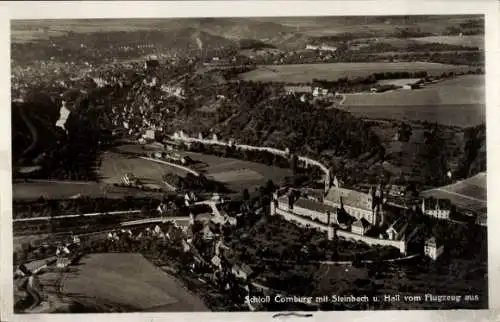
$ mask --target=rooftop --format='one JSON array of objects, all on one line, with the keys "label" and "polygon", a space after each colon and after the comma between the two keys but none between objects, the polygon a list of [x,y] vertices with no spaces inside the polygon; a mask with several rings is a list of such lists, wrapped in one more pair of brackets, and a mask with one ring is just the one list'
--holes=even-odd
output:
[{"label": "rooftop", "polygon": [[406,220],[404,218],[400,218],[394,222],[389,228],[388,230],[390,229],[394,229],[396,232],[401,233],[401,231],[405,228]]},{"label": "rooftop", "polygon": [[293,204],[296,206],[306,209],[322,213],[333,212],[337,209],[333,207],[319,202],[301,197]]},{"label": "rooftop", "polygon": [[370,203],[371,195],[353,190],[335,187],[331,187],[324,200],[337,204],[341,204],[342,203],[346,206],[354,207],[355,208],[367,210],[371,210],[371,201]]}]

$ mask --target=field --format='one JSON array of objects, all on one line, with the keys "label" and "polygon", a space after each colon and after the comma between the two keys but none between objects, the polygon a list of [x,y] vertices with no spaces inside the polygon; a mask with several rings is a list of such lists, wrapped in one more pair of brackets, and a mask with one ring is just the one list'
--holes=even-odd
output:
[{"label": "field", "polygon": [[347,106],[372,105],[451,105],[474,104],[485,104],[485,80],[484,76],[470,75],[466,75],[428,85],[424,88],[412,90],[402,90],[380,93],[370,93],[350,94],[346,95],[346,99],[343,104]]},{"label": "field", "polygon": [[393,79],[381,80],[376,83],[379,85],[387,85],[402,86],[408,84],[413,84],[420,80],[417,78],[410,78],[408,79]]},{"label": "field", "polygon": [[[145,20],[141,19],[127,20],[126,22],[122,19],[82,20],[49,20],[28,21],[18,20],[11,21],[11,39],[13,43],[20,43],[47,39],[50,37],[65,36],[68,32],[85,33],[124,31],[152,30],[156,28],[156,24],[161,21],[154,19]],[[177,22],[174,20],[161,20],[162,25],[174,26]]]},{"label": "field", "polygon": [[379,62],[375,63],[341,63],[319,64],[301,64],[287,65],[265,66],[258,66],[255,70],[239,75],[242,79],[247,80],[269,82],[308,83],[313,79],[336,80],[343,77],[353,78],[358,77],[365,77],[378,72],[390,72],[405,71],[410,72],[427,71],[429,75],[439,75],[445,72],[459,72],[468,70],[469,66],[450,65],[435,63],[413,62],[384,63]]},{"label": "field", "polygon": [[463,36],[433,36],[414,38],[410,38],[418,42],[429,43],[438,43],[454,45],[468,46],[473,47],[477,47],[480,49],[484,49],[484,44],[485,40],[483,35],[467,35]]},{"label": "field", "polygon": [[198,297],[190,293],[173,277],[167,274],[152,264],[139,254],[118,253],[116,254],[95,254],[83,258],[75,270],[65,274],[62,286],[62,295],[76,302],[82,303],[86,306],[99,306],[103,303],[129,311],[204,311],[208,310]]},{"label": "field", "polygon": [[449,125],[470,126],[484,123],[486,115],[484,76],[467,75],[433,84],[421,89],[413,90],[400,90],[382,93],[371,93],[347,94],[342,108],[354,114],[368,118],[380,118],[406,120],[425,120]]},{"label": "field", "polygon": [[187,172],[175,167],[173,167],[163,164],[156,163],[152,161],[142,159],[138,157],[129,156],[117,153],[108,152],[103,154],[100,172],[103,182],[110,184],[122,182],[122,177],[127,173],[133,173],[140,182],[145,185],[149,185],[160,186],[166,189],[169,189],[161,180],[164,174],[170,172],[181,176],[185,176]]},{"label": "field", "polygon": [[276,184],[282,181],[286,176],[291,175],[291,170],[269,166],[262,164],[235,159],[218,157],[216,156],[190,152],[185,152],[184,155],[188,155],[194,160],[200,161],[205,165],[192,168],[203,173],[209,178],[226,184],[227,188],[235,192],[239,192],[246,188],[251,192],[256,188],[264,184],[270,179]]},{"label": "field", "polygon": [[425,197],[445,198],[450,200],[452,203],[461,208],[478,211],[484,208],[486,208],[487,204],[486,173],[480,173],[463,181],[459,181],[453,184],[437,188],[422,192],[421,195]]},{"label": "field", "polygon": [[[183,156],[188,156],[198,163],[187,167],[202,173],[210,179],[226,184],[227,188],[235,192],[241,192],[244,188],[248,188],[250,192],[254,189],[264,184],[270,179],[275,183],[282,181],[286,176],[291,175],[291,170],[268,166],[263,164],[246,161],[230,158],[219,157],[212,155],[191,152],[179,151],[175,151]],[[120,150],[135,153],[140,153],[158,151],[163,151],[152,147],[143,150],[142,146],[134,145],[124,145],[119,148]],[[173,171],[178,175],[185,176],[186,172],[178,168],[158,165],[164,167],[162,171]],[[162,177],[157,172],[157,178]],[[137,159],[145,162],[149,161]],[[126,161],[130,162],[131,158]]]},{"label": "field", "polygon": [[101,197],[114,198],[122,198],[128,195],[135,196],[157,196],[162,194],[154,192],[146,192],[131,188],[121,187],[116,187],[109,185],[95,182],[81,183],[48,181],[46,182],[38,182],[16,183],[13,184],[13,199],[29,199],[33,200],[42,197],[46,199],[54,199],[75,198],[79,196]]}]

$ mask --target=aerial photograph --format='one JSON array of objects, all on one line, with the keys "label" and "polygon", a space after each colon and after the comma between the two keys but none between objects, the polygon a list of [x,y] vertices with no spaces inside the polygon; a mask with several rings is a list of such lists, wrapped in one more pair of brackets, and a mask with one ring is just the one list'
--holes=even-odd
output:
[{"label": "aerial photograph", "polygon": [[331,16],[295,17],[11,20],[11,103],[13,274],[14,313],[235,312],[488,309],[488,285],[485,66],[485,19],[483,15],[399,15],[395,16]]}]

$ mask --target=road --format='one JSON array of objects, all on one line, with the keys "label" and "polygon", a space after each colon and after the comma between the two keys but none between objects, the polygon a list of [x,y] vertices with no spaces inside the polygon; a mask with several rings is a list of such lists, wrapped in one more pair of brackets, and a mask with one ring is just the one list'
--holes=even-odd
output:
[{"label": "road", "polygon": [[175,167],[182,170],[190,173],[196,176],[199,176],[199,173],[187,167],[173,163],[157,159],[154,158],[144,157],[141,156],[140,158],[146,160],[162,164],[170,166]]},{"label": "road", "polygon": [[[169,138],[174,141],[193,142],[198,142],[203,144],[225,146],[230,146],[230,143],[217,140],[197,139],[199,138],[189,137],[185,135],[177,136],[179,135],[173,135]],[[287,156],[289,152],[271,147],[266,147],[254,146],[243,144],[233,144],[234,147],[240,149],[245,150],[249,150],[266,151],[272,154],[283,156]],[[320,162],[311,158],[303,156],[298,156],[299,161],[303,162],[307,165],[311,165],[319,167],[325,174],[329,176],[330,172],[328,168]]]},{"label": "road", "polygon": [[123,227],[128,227],[136,225],[155,223],[174,222],[188,225],[190,220],[190,216],[175,216],[173,217],[158,217],[143,219],[136,220],[132,221],[122,222],[120,225]]}]

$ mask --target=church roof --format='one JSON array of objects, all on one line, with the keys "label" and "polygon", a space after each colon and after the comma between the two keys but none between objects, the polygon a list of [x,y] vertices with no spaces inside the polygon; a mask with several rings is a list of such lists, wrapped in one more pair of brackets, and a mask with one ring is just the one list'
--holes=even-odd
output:
[{"label": "church roof", "polygon": [[371,210],[371,202],[368,200],[372,197],[368,194],[364,193],[353,190],[345,189],[344,188],[332,187],[328,192],[325,198],[326,201],[337,204],[341,204],[342,200],[343,205],[365,210]]}]

